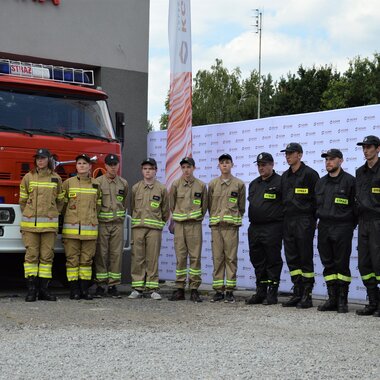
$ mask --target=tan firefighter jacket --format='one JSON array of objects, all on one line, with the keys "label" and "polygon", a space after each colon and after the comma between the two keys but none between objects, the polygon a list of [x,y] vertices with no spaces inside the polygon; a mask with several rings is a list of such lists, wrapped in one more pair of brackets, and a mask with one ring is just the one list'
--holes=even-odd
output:
[{"label": "tan firefighter jacket", "polygon": [[174,181],[171,187],[169,197],[170,208],[172,212],[172,219],[177,222],[194,221],[202,221],[207,210],[207,189],[205,184],[198,179],[194,178],[187,182],[183,177]]},{"label": "tan firefighter jacket", "polygon": [[22,213],[22,218],[20,226],[22,231],[37,232],[58,232],[58,217],[62,209],[64,201],[64,193],[62,187],[62,181],[59,175],[49,169],[45,169],[39,170],[35,169],[27,173],[23,178],[20,185],[20,195],[19,202]]},{"label": "tan firefighter jacket", "polygon": [[99,186],[95,179],[89,177],[87,178],[80,178],[76,176],[64,181],[63,186],[65,203],[64,212],[64,222],[62,234],[62,238],[71,238],[83,240],[93,240],[97,239],[98,233],[98,222],[97,215],[101,205],[101,194]]},{"label": "tan firefighter jacket", "polygon": [[132,217],[132,228],[143,227],[162,230],[169,217],[169,204],[167,191],[164,185],[163,185],[157,180],[151,185],[146,184],[143,180],[134,185],[132,188],[131,207]]},{"label": "tan firefighter jacket", "polygon": [[119,222],[123,223],[125,218],[127,207],[128,183],[127,181],[119,176],[117,176],[113,179],[108,178],[106,175],[102,175],[102,176],[96,179],[96,180],[99,185],[102,196],[101,208],[98,214],[98,218],[99,222],[103,223],[112,222]]}]

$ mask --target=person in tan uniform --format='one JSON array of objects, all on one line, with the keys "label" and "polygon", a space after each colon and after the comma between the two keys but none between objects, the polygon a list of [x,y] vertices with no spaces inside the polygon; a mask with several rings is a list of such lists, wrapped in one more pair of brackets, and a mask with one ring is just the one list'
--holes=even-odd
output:
[{"label": "person in tan uniform", "polygon": [[62,234],[66,258],[66,270],[67,276],[70,286],[70,299],[78,300],[81,298],[91,301],[92,297],[88,291],[92,276],[92,268],[93,258],[95,254],[98,231],[98,222],[97,215],[101,205],[101,193],[98,184],[95,179],[90,177],[91,163],[90,157],[84,153],[76,157],[76,165],[77,175],[66,180],[63,184],[63,188],[65,192],[65,201],[64,222]]},{"label": "person in tan uniform", "polygon": [[[207,210],[207,189],[205,184],[198,179],[194,178],[195,162],[192,157],[186,157],[181,160],[180,164],[182,172],[182,177],[174,181],[170,189],[169,200],[170,207],[172,214],[172,218],[175,223],[174,230],[174,243],[177,261],[176,266],[176,285],[177,289],[168,300],[175,301],[184,300],[187,275],[189,271],[189,286],[191,290],[191,300],[195,302],[203,302],[198,293],[198,289],[201,283],[201,261],[202,239],[202,221]],[[187,262],[188,256],[190,266],[188,271],[187,266]]]},{"label": "person in tan uniform", "polygon": [[54,172],[52,156],[48,149],[42,148],[36,150],[35,159],[35,168],[26,174],[23,178],[20,185],[20,195],[19,202],[22,213],[21,227],[22,237],[26,250],[24,265],[24,271],[27,282],[28,291],[25,300],[27,302],[35,302],[38,294],[38,300],[56,301],[56,297],[49,292],[48,287],[52,274],[52,266],[54,255],[54,246],[58,230],[58,216],[62,209],[64,194],[62,188],[62,181],[59,175]]},{"label": "person in tan uniform", "polygon": [[127,207],[128,182],[117,174],[120,167],[119,156],[112,154],[105,156],[105,163],[106,173],[97,179],[102,195],[102,205],[98,215],[99,225],[99,233],[97,243],[97,248],[95,257],[96,281],[98,285],[94,296],[99,298],[105,295],[105,290],[104,286],[108,284],[108,294],[114,298],[121,298],[117,287],[121,282],[121,273],[122,257],[124,242],[124,224]]},{"label": "person in tan uniform", "polygon": [[152,299],[157,300],[163,299],[159,293],[158,262],[161,246],[162,230],[169,217],[169,205],[167,191],[163,184],[156,180],[157,164],[153,158],[148,158],[141,163],[143,179],[137,183],[132,188],[131,204],[132,220],[132,243],[131,260],[132,292],[128,298],[133,299],[142,298],[144,290],[148,290]]},{"label": "person in tan uniform", "polygon": [[[217,291],[210,302],[223,301],[229,303],[235,303],[235,298],[233,292],[236,286],[237,258],[237,254],[239,238],[238,234],[239,228],[242,224],[242,217],[245,211],[246,191],[244,182],[232,175],[231,172],[233,165],[233,161],[231,155],[224,153],[219,158],[219,167],[221,176],[212,180],[209,184],[208,189],[208,206],[210,217],[209,222],[212,234],[212,249],[214,269],[213,274],[213,289]],[[224,290],[226,290],[226,294],[224,297]],[[226,284],[224,280],[226,276]]]}]

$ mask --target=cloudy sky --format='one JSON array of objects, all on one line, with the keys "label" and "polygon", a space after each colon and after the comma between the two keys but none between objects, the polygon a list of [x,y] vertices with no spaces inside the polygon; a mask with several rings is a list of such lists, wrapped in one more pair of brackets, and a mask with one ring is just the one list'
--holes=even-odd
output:
[{"label": "cloudy sky", "polygon": [[[300,64],[306,66],[331,64],[342,72],[347,69],[349,60],[357,56],[372,58],[374,52],[380,52],[380,5],[378,0],[367,0],[362,2],[355,0],[191,0],[193,78],[199,69],[210,69],[216,58],[222,59],[225,67],[231,70],[236,67],[241,67],[243,79],[251,71],[258,68],[258,35],[254,33],[255,15],[254,9],[259,8],[263,14],[262,49],[262,74],[271,73],[275,79],[290,72],[295,73]],[[169,86],[169,67],[168,34],[167,29],[169,0],[150,0],[150,21],[149,82],[148,107],[148,119],[153,122],[155,129],[159,128],[159,117],[164,111],[164,102]]]}]

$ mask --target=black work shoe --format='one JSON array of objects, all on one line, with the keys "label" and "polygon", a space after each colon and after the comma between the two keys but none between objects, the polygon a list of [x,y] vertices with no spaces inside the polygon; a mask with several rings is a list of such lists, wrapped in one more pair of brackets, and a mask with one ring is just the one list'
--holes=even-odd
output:
[{"label": "black work shoe", "polygon": [[302,297],[298,304],[296,306],[297,309],[306,309],[311,308],[313,307],[312,298],[312,286],[305,286],[304,289]]},{"label": "black work shoe", "polygon": [[108,295],[115,299],[120,299],[121,297],[121,296],[118,290],[117,289],[116,285],[114,285],[108,288]]},{"label": "black work shoe", "polygon": [[244,301],[247,305],[262,304],[263,302],[266,298],[266,294],[264,295],[262,295],[257,293],[253,295],[248,299]]},{"label": "black work shoe", "polygon": [[105,289],[101,286],[97,286],[95,293],[93,297],[96,298],[101,298],[105,296]]},{"label": "black work shoe", "polygon": [[199,303],[203,302],[203,301],[200,296],[197,289],[192,289],[191,292],[190,299],[195,303]]},{"label": "black work shoe", "polygon": [[75,281],[71,281],[69,282],[70,288],[70,299],[75,300],[79,300],[81,299],[79,286],[79,282],[77,280]]},{"label": "black work shoe", "polygon": [[274,305],[278,303],[278,288],[277,284],[276,286],[272,285],[274,286],[269,286],[267,294],[267,296],[262,303],[264,305]]},{"label": "black work shoe", "polygon": [[185,300],[185,294],[184,289],[178,288],[177,290],[173,291],[172,295],[167,299],[170,301],[176,301]]},{"label": "black work shoe", "polygon": [[227,291],[226,293],[224,302],[227,303],[235,303],[235,299],[234,295],[232,291]]},{"label": "black work shoe", "polygon": [[330,298],[327,300],[322,304],[317,307],[317,310],[320,311],[337,311],[338,307],[337,306],[337,300],[335,299]]},{"label": "black work shoe", "polygon": [[296,307],[301,300],[302,299],[303,291],[303,287],[299,284],[295,284],[293,290],[293,294],[291,298],[287,301],[282,303],[282,306],[285,307]]},{"label": "black work shoe", "polygon": [[363,316],[367,316],[374,315],[374,314],[377,310],[377,306],[372,304],[373,305],[369,304],[370,305],[365,305],[365,307],[356,311],[356,315]]},{"label": "black work shoe", "polygon": [[210,302],[218,302],[224,300],[224,293],[219,291],[217,291],[214,295],[212,299],[211,298]]}]

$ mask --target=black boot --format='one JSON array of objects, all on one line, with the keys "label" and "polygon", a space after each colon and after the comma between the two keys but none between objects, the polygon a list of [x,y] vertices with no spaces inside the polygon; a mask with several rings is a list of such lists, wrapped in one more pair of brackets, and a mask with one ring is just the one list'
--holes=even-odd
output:
[{"label": "black boot", "polygon": [[185,293],[184,289],[180,288],[179,288],[175,291],[174,291],[172,295],[167,299],[170,301],[176,301],[185,300]]},{"label": "black boot", "polygon": [[80,280],[81,296],[82,299],[88,300],[92,300],[94,298],[90,294],[88,290],[90,286],[91,281],[89,280]]},{"label": "black boot", "polygon": [[56,296],[53,295],[49,293],[48,287],[50,280],[51,279],[43,278],[39,278],[39,283],[40,285],[38,297],[39,300],[54,301],[58,300],[57,299]]},{"label": "black boot", "polygon": [[197,289],[192,289],[191,291],[190,300],[194,302],[195,303],[199,303],[203,302],[202,298],[201,298],[199,293]]},{"label": "black boot", "polygon": [[291,298],[287,301],[282,303],[282,306],[285,307],[296,307],[297,305],[301,300],[303,292],[303,287],[301,283],[295,283],[293,289],[293,294]]},{"label": "black boot", "polygon": [[27,283],[27,287],[28,291],[25,300],[27,302],[35,302],[37,298],[37,278],[34,276],[30,276],[26,278]]},{"label": "black boot", "polygon": [[302,297],[299,303],[296,305],[297,309],[305,309],[313,307],[312,300],[312,294],[313,284],[305,284],[304,287]]},{"label": "black boot", "polygon": [[327,285],[328,299],[322,304],[317,307],[318,312],[319,311],[337,311],[338,307],[338,301],[337,297],[338,293],[338,288],[336,283],[327,283]]},{"label": "black boot", "polygon": [[69,282],[70,286],[70,299],[76,300],[80,300],[81,296],[80,295],[79,284],[78,280],[74,280],[76,281],[71,281]]},{"label": "black boot", "polygon": [[338,291],[338,301],[337,312],[340,313],[348,313],[348,298],[349,284],[339,284]]},{"label": "black boot", "polygon": [[256,294],[252,295],[249,299],[244,302],[249,305],[258,304],[262,304],[265,299],[266,299],[267,295],[267,285],[259,284],[261,285],[258,285],[256,290]]},{"label": "black boot", "polygon": [[380,290],[379,288],[378,301],[378,306],[377,310],[373,313],[373,316],[378,317],[380,317]]},{"label": "black boot", "polygon": [[276,285],[273,284],[268,287],[268,289],[266,299],[261,303],[264,305],[273,305],[278,303],[278,287],[277,283]]},{"label": "black boot", "polygon": [[376,312],[378,308],[379,298],[379,292],[377,287],[373,287],[375,288],[367,288],[367,294],[369,302],[369,304],[367,305],[362,309],[356,311],[356,314],[360,316],[367,316],[372,315]]}]

